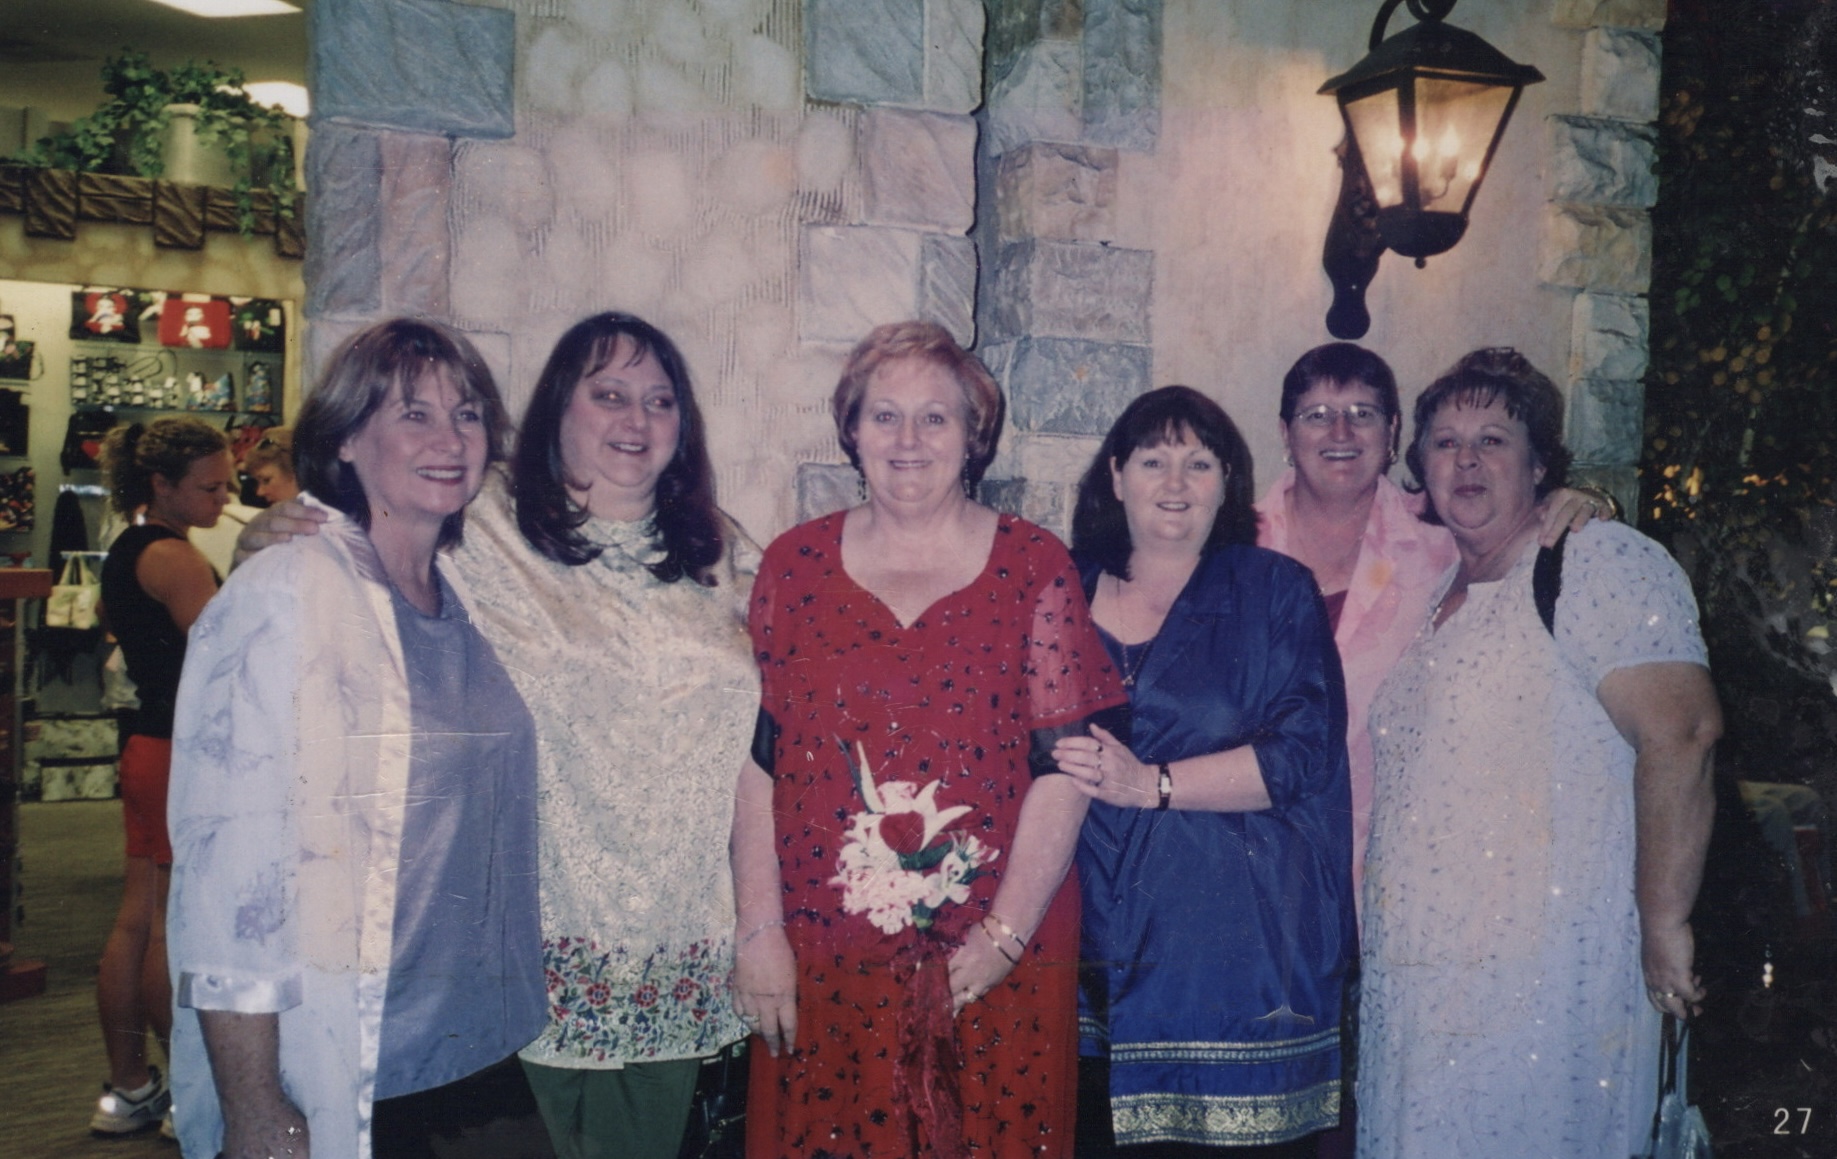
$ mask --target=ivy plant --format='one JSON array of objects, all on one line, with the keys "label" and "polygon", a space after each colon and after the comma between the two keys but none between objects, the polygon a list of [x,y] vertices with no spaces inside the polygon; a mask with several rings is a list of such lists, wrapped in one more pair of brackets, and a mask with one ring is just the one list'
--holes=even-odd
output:
[{"label": "ivy plant", "polygon": [[273,194],[275,213],[291,219],[296,195],[290,117],[281,110],[256,103],[242,89],[246,77],[239,69],[189,61],[170,69],[157,68],[144,52],[126,50],[104,62],[100,76],[107,99],[93,112],[73,122],[67,130],[41,139],[7,161],[14,164],[88,172],[125,173],[152,178],[163,176],[163,150],[173,104],[198,106],[195,129],[201,145],[222,149],[229,159],[240,228],[248,236],[256,224],[253,193],[259,187]]}]

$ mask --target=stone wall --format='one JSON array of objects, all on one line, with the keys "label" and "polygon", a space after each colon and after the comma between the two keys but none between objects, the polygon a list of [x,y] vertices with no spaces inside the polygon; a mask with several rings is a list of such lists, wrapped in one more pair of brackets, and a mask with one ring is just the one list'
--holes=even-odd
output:
[{"label": "stone wall", "polygon": [[1160,131],[1162,0],[1019,0],[991,6],[999,13],[989,53],[979,250],[983,260],[980,352],[1007,390],[1009,431],[983,490],[985,500],[1063,533],[1067,530],[1076,484],[1110,423],[1131,399],[1154,385],[1156,256],[1152,249],[1118,244],[1118,181],[1125,155],[1153,151]]},{"label": "stone wall", "polygon": [[[994,0],[948,0],[510,0],[469,6],[437,0],[320,0],[314,10],[317,58],[309,312],[315,352],[380,315],[408,310],[448,318],[475,334],[518,407],[556,336],[584,313],[614,307],[644,315],[676,336],[698,378],[725,504],[762,540],[801,516],[854,500],[855,482],[834,444],[825,404],[843,353],[874,323],[913,316],[933,317],[976,345],[1009,390],[1009,433],[985,487],[988,500],[1063,528],[1071,484],[1121,405],[1148,386],[1184,381],[1219,398],[1244,427],[1265,485],[1281,463],[1274,415],[1280,375],[1301,351],[1324,340],[1330,292],[1319,257],[1337,186],[1338,112],[1317,86],[1362,56],[1375,7],[1312,0],[1276,5],[1223,5],[1210,0]],[[1576,444],[1586,463],[1629,475],[1644,338],[1645,223],[1655,0],[1553,0],[1532,6],[1468,3],[1452,17],[1550,78],[1526,92],[1461,244],[1420,271],[1391,255],[1370,292],[1372,346],[1391,360],[1410,395],[1468,348],[1509,343],[1573,388]]]},{"label": "stone wall", "polygon": [[816,466],[797,480],[797,464],[839,461],[825,405],[843,354],[872,324],[919,315],[946,321],[966,343],[974,338],[973,169],[983,16],[979,0],[534,0],[471,7],[435,0],[320,0],[313,10],[317,61],[309,311],[316,354],[365,322],[401,311],[445,317],[473,334],[519,410],[556,337],[584,314],[622,308],[662,326],[685,350],[707,418],[723,504],[763,540],[810,511],[853,497],[852,473]]},{"label": "stone wall", "polygon": [[1568,442],[1577,459],[1577,474],[1612,488],[1629,508],[1637,499],[1636,467],[1643,437],[1643,376],[1647,366],[1652,243],[1649,213],[1657,198],[1655,122],[1659,113],[1660,39],[1666,8],[1664,0],[1560,0],[1555,22],[1584,32],[1580,100],[1577,113],[1551,117],[1552,160],[1538,276],[1546,285],[1574,289],[1570,358],[1565,368],[1570,400]]}]

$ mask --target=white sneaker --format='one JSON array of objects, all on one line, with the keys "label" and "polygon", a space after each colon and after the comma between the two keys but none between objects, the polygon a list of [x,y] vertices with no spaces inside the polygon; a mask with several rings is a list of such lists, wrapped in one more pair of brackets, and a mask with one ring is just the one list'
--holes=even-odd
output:
[{"label": "white sneaker", "polygon": [[137,1092],[123,1092],[105,1082],[97,1108],[90,1122],[91,1134],[101,1136],[117,1136],[137,1133],[160,1124],[170,1106],[169,1090],[163,1076],[157,1067],[149,1067],[150,1081]]}]

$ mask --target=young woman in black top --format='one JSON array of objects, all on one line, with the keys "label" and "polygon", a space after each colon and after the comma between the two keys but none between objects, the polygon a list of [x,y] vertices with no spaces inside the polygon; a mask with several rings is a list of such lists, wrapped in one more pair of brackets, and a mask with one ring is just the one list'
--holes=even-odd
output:
[{"label": "young woman in black top", "polygon": [[103,455],[112,506],[134,523],[113,542],[102,572],[102,602],[107,623],[119,642],[141,704],[122,723],[127,740],[120,761],[121,794],[127,838],[124,895],[98,969],[98,1003],[110,1073],[91,1123],[92,1134],[131,1134],[158,1123],[168,1112],[166,1080],[147,1060],[146,1031],[150,1026],[164,1043],[171,1026],[171,994],[165,951],[165,907],[172,855],[164,821],[174,704],[188,631],[220,582],[205,557],[187,539],[189,529],[213,527],[229,498],[234,469],[224,435],[196,419],[174,416],[117,428],[106,437]]}]

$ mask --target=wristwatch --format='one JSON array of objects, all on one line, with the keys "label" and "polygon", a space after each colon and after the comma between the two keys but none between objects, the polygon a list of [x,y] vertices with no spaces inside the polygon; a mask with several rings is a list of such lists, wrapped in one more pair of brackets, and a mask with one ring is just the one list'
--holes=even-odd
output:
[{"label": "wristwatch", "polygon": [[1173,784],[1171,773],[1168,763],[1163,762],[1158,765],[1158,773],[1157,786],[1158,796],[1157,811],[1164,811],[1170,809]]}]

